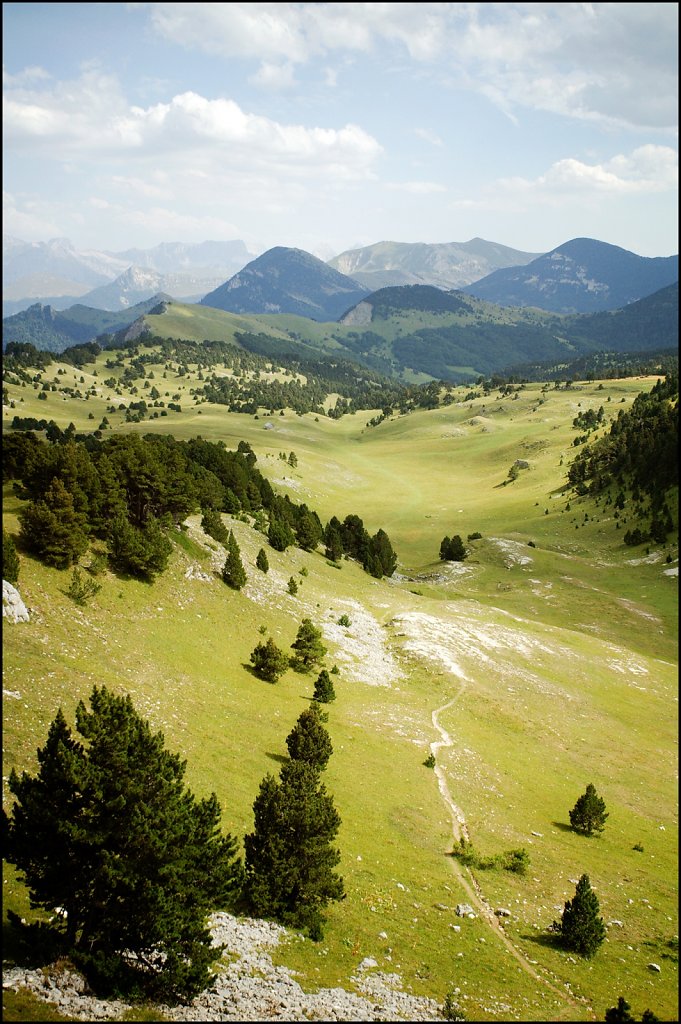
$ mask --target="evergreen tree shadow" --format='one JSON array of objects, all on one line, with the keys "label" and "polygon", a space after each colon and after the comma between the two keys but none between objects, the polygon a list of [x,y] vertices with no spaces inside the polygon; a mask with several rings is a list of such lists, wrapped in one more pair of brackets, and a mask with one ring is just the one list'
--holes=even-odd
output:
[{"label": "evergreen tree shadow", "polygon": [[539,932],[531,931],[526,931],[519,933],[522,939],[548,949],[552,949],[556,951],[566,951],[562,943],[562,937],[560,933],[551,931],[547,929]]},{"label": "evergreen tree shadow", "polygon": [[556,821],[552,821],[551,824],[558,829],[563,832],[574,832],[573,826],[564,822]]},{"label": "evergreen tree shadow", "polygon": [[264,679],[255,669],[253,665],[248,663],[241,663],[243,669],[246,671],[254,678],[269,685],[275,685],[275,682]]},{"label": "evergreen tree shadow", "polygon": [[48,965],[66,954],[68,946],[64,935],[47,922],[35,922],[27,925],[13,912],[8,910],[7,917],[3,922],[2,937],[4,960],[24,968],[36,968]]},{"label": "evergreen tree shadow", "polygon": [[286,763],[291,759],[287,756],[271,752],[265,752],[267,757],[276,762],[282,764]]}]

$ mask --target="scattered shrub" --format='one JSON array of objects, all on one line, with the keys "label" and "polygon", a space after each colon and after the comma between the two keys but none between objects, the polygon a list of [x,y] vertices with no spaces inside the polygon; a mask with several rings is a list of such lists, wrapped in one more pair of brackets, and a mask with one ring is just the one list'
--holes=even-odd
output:
[{"label": "scattered shrub", "polygon": [[79,568],[74,566],[71,577],[71,581],[69,587],[66,591],[67,596],[80,606],[84,606],[90,598],[94,597],[101,589],[101,585],[97,584],[91,579],[84,579]]}]

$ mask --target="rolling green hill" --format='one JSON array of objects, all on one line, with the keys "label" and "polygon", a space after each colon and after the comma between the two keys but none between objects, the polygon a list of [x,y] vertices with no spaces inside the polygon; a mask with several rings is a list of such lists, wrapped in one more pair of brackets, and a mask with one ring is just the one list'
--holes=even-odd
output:
[{"label": "rolling green hill", "polygon": [[548,373],[599,352],[655,354],[678,348],[678,283],[614,312],[560,316],[535,309],[496,306],[460,292],[445,292],[432,286],[416,285],[379,289],[346,312],[340,323],[325,323],[292,313],[242,314],[168,300],[139,305],[122,315],[76,306],[59,314],[37,306],[4,321],[4,342],[28,343],[53,352],[99,337],[103,347],[132,342],[148,333],[155,338],[229,343],[258,354],[302,359],[330,358],[347,360],[408,384],[442,380],[458,383],[496,374],[524,372],[536,379]]},{"label": "rolling green hill", "polygon": [[[271,314],[235,319],[235,315],[212,312],[208,322],[201,307],[169,303],[162,314],[145,317],[143,323],[154,336],[231,340],[253,351],[264,353],[263,334],[290,341],[269,350],[309,358],[313,351],[359,362],[378,372],[410,383],[431,380],[469,381],[523,364],[565,364],[602,349],[617,352],[657,352],[678,347],[678,285],[672,286],[616,312],[562,317],[536,310],[498,307],[459,292],[447,293],[431,287],[418,285],[383,289],[366,298],[337,324],[317,323],[306,318]],[[257,347],[248,334],[261,339]]]},{"label": "rolling green hill", "polygon": [[[370,531],[386,530],[399,557],[395,576],[375,580],[351,559],[332,565],[321,551],[267,549],[270,571],[262,574],[254,565],[265,539],[253,514],[222,515],[239,542],[248,578],[242,592],[231,591],[219,578],[225,550],[203,532],[195,512],[174,532],[169,568],[151,584],[103,571],[100,592],[81,608],[67,596],[69,573],[47,567],[21,550],[18,585],[31,621],[4,627],[4,769],[35,769],[35,752],[60,704],[68,720],[95,683],[131,694],[136,706],[188,762],[187,781],[200,796],[215,790],[223,808],[225,829],[241,837],[253,827],[252,805],[261,779],[286,756],[285,738],[312,694],[313,677],[290,670],[273,686],[248,671],[250,653],[264,634],[288,649],[304,616],[323,632],[337,697],[327,723],[334,750],[324,779],[342,819],[338,840],[347,899],[331,908],[323,943],[291,937],[274,955],[309,991],[323,985],[353,989],[359,963],[370,956],[381,972],[396,973],[408,991],[439,1000],[454,990],[468,1020],[599,1020],[622,994],[639,1015],[647,1007],[668,1021],[678,1015],[678,883],[677,816],[678,524],[664,542],[627,547],[621,539],[636,517],[633,498],[616,510],[604,494],[576,493],[566,478],[588,411],[606,410],[589,440],[592,445],[655,379],[631,379],[493,389],[441,388],[436,406],[382,415],[382,402],[336,419],[320,413],[239,414],[205,400],[200,364],[140,345],[138,350],[104,351],[80,369],[55,361],[35,374],[5,373],[3,428],[11,435],[14,416],[43,418],[84,433],[117,434],[157,434],[249,445],[271,488],[327,518],[357,513]],[[608,939],[591,961],[558,948],[548,929],[586,871],[599,899]],[[531,860],[527,874],[467,868],[449,854],[463,833],[484,857],[523,847]],[[603,836],[589,839],[570,830],[568,812],[590,781],[604,798],[610,815]],[[243,351],[244,363],[219,368],[225,379],[286,378],[285,367],[261,364]],[[4,489],[3,526],[17,539],[22,499],[9,481]],[[9,869],[4,887],[5,907],[31,918],[24,889]],[[460,534],[470,554],[463,562],[440,561],[441,539]],[[130,418],[131,404],[155,387],[163,404]],[[125,371],[145,353],[151,358],[131,377]],[[461,903],[472,904],[476,918],[456,916]],[[291,576],[299,582],[295,597],[286,586]],[[498,907],[511,911],[499,928]],[[422,764],[432,752],[436,768]]]}]

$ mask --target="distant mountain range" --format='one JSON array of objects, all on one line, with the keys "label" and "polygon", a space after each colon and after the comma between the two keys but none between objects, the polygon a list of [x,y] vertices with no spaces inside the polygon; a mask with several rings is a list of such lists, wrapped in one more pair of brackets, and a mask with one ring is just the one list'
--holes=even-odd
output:
[{"label": "distant mountain range", "polygon": [[[244,242],[164,243],[149,249],[129,249],[117,253],[93,250],[78,251],[68,239],[54,239],[46,243],[28,243],[5,235],[3,239],[3,317],[17,313],[38,302],[63,311],[77,302],[97,309],[122,310],[163,292],[182,302],[202,301],[218,308],[247,312],[278,311],[331,320],[339,318],[355,300],[352,289],[369,294],[382,288],[413,284],[430,285],[446,290],[461,289],[499,305],[532,306],[560,313],[593,312],[619,308],[678,280],[678,256],[646,258],[588,237],[573,239],[542,255],[520,251],[483,239],[439,244],[384,242],[344,252],[326,263],[301,250],[276,247],[253,260]],[[330,297],[347,289],[349,301],[343,310]],[[345,276],[345,283],[325,276],[324,267]]]},{"label": "distant mountain range", "polygon": [[131,249],[115,253],[92,250],[77,250],[68,239],[54,239],[46,243],[30,243],[3,235],[3,317],[19,312],[38,302],[64,310],[77,300],[97,308],[117,310],[152,297],[158,291],[196,300],[240,269],[252,255],[243,241],[184,243],[163,243],[147,250]]},{"label": "distant mountain range", "polygon": [[530,306],[559,313],[586,313],[617,309],[653,293],[678,280],[678,256],[651,258],[642,257],[621,248],[588,238],[576,238],[523,266],[500,269],[462,289],[467,293],[502,306],[526,307]]},{"label": "distant mountain range", "polygon": [[[308,346],[318,344],[319,331],[308,331],[312,321],[326,325],[333,346],[347,347],[347,354],[385,373],[424,373],[448,379],[473,367],[481,372],[526,361],[556,358],[561,344],[577,352],[609,348],[619,351],[647,350],[678,346],[678,286],[665,293],[678,278],[678,257],[648,259],[593,239],[574,239],[521,267],[500,269],[462,290],[444,290],[428,284],[392,286],[368,292],[366,287],[305,251],[277,246],[258,257],[185,310],[217,311],[256,318],[264,330],[284,315],[290,319],[276,324],[279,335],[298,337]],[[162,302],[178,307],[177,291],[157,287],[171,279],[179,287],[193,281],[190,270],[178,275],[135,267],[119,275],[113,284],[101,285],[87,293],[92,302],[79,302],[61,311],[48,304],[37,304],[3,320],[3,346],[9,341],[28,342],[53,352],[128,328],[134,323],[135,336],[145,329],[145,316]],[[201,247],[161,246],[146,255],[165,266],[182,257],[186,263],[219,255],[213,247],[232,243],[207,243]],[[94,275],[103,264],[96,253],[87,271]],[[186,313],[172,335],[190,327]],[[67,257],[72,250],[56,244],[52,248]],[[232,322],[227,333],[233,341],[237,329]],[[104,303],[117,307],[107,312],[101,307]],[[220,324],[210,324],[220,336]]]},{"label": "distant mountain range", "polygon": [[179,301],[188,302],[198,302],[205,293],[207,288],[216,287],[223,282],[223,275],[211,278],[199,277],[184,273],[161,273],[156,270],[143,268],[139,266],[132,266],[110,283],[100,286],[80,297],[81,304],[100,309],[112,311],[126,309],[150,298],[159,293],[171,295]]},{"label": "distant mountain range", "polygon": [[229,280],[203,298],[200,304],[235,313],[288,313],[324,322],[337,320],[346,310],[368,294],[369,290],[309,253],[295,248],[274,247],[250,263]]},{"label": "distant mountain range", "polygon": [[371,292],[385,287],[416,284],[430,285],[447,290],[459,289],[480,279],[501,268],[522,266],[537,258],[541,254],[522,252],[478,237],[463,243],[456,242],[437,244],[392,242],[384,241],[365,247],[344,252],[329,261],[329,266],[359,282]]}]

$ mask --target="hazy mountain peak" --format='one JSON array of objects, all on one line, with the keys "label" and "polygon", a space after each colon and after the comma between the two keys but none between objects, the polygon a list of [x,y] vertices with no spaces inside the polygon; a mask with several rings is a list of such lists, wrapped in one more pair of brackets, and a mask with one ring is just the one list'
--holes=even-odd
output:
[{"label": "hazy mountain peak", "polygon": [[329,261],[329,265],[359,281],[372,291],[380,288],[407,285],[429,285],[447,290],[460,288],[485,276],[499,267],[515,266],[528,263],[539,254],[518,251],[499,244],[476,238],[468,242],[436,243],[411,243],[384,241],[358,249],[348,250]]}]

